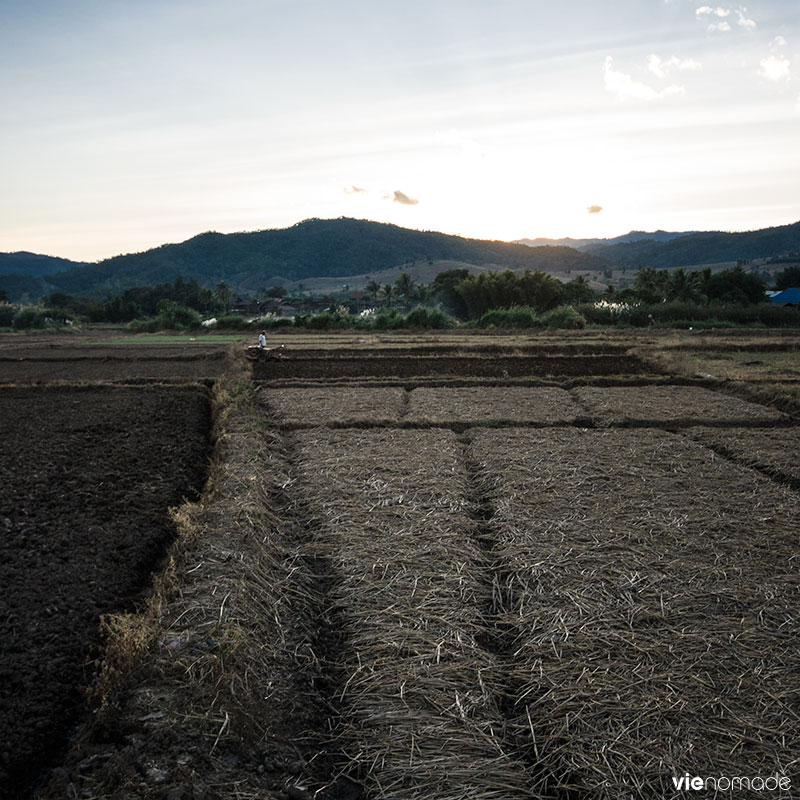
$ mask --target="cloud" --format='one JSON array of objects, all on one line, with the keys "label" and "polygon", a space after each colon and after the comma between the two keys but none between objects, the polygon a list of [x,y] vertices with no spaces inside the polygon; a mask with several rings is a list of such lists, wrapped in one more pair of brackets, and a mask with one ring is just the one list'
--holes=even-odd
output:
[{"label": "cloud", "polygon": [[661,59],[658,55],[653,54],[648,57],[648,70],[662,80],[667,77],[670,72],[674,70],[683,71],[697,71],[703,68],[701,63],[692,58],[682,59],[673,56],[666,60]]},{"label": "cloud", "polygon": [[366,189],[358,187],[354,185],[350,185],[352,186],[345,187],[344,192],[347,194],[357,194],[366,193],[367,191]]},{"label": "cloud", "polygon": [[745,17],[744,13],[742,13],[748,9],[744,9],[740,10],[737,10],[738,20],[738,26],[751,30],[758,26],[757,25],[756,21],[750,18]]},{"label": "cloud", "polygon": [[708,26],[708,31],[715,31],[728,32],[732,30],[731,25],[727,22],[720,22],[722,23],[715,24],[713,23]]},{"label": "cloud", "polygon": [[781,54],[768,56],[760,61],[760,67],[758,74],[765,79],[776,82],[791,78],[790,71],[790,60]]},{"label": "cloud", "polygon": [[716,16],[722,18],[729,16],[731,10],[720,7],[714,8],[707,6],[703,6],[696,9],[696,16],[699,18],[707,16]]},{"label": "cloud", "polygon": [[393,194],[392,201],[404,205],[417,205],[419,202],[419,200],[412,198],[403,192],[396,189]]},{"label": "cloud", "polygon": [[779,35],[774,38],[774,39],[770,46],[774,49],[775,48],[785,47],[788,43],[786,39],[783,36]]},{"label": "cloud", "polygon": [[631,76],[615,69],[613,65],[613,60],[611,56],[606,56],[604,64],[604,84],[607,91],[617,95],[620,99],[627,100],[656,101],[672,95],[685,93],[683,87],[671,85],[659,90],[639,81],[634,80]]},{"label": "cloud", "polygon": [[599,205],[592,205],[587,208],[587,212],[590,214],[598,214],[603,211],[603,207]]}]

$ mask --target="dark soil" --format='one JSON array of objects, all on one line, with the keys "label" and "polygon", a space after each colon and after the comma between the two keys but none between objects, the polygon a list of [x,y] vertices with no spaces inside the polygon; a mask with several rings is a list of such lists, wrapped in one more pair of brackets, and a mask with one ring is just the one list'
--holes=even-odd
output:
[{"label": "dark soil", "polygon": [[206,476],[211,409],[207,391],[201,388],[132,387],[10,388],[0,389],[0,440],[4,444],[0,461],[0,634],[3,643],[0,652],[0,797],[25,798],[44,769],[58,757],[72,731],[86,713],[82,688],[89,683],[101,646],[100,615],[134,608],[174,533],[167,509],[198,493]]},{"label": "dark soil", "polygon": [[634,356],[623,355],[516,357],[509,356],[489,357],[433,357],[421,355],[417,357],[402,356],[398,357],[384,353],[384,358],[364,357],[307,358],[293,355],[282,359],[254,363],[254,378],[258,380],[293,378],[409,377],[472,376],[498,378],[590,375],[595,376],[644,374],[653,370]]},{"label": "dark soil", "polygon": [[151,347],[147,353],[141,352],[132,354],[124,353],[119,348],[100,350],[84,348],[81,355],[62,356],[57,349],[48,354],[40,351],[10,355],[4,350],[5,355],[0,358],[0,383],[33,383],[95,381],[128,381],[140,379],[161,380],[194,380],[219,377],[225,369],[224,352],[193,352],[189,354],[179,355],[166,352],[155,354]]}]

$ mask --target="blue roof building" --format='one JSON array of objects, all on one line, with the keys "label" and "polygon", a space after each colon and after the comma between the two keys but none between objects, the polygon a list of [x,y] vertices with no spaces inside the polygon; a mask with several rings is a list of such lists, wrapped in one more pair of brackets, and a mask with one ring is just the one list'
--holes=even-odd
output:
[{"label": "blue roof building", "polygon": [[800,288],[790,288],[774,294],[771,298],[771,302],[780,305],[791,305],[798,306],[800,303]]}]

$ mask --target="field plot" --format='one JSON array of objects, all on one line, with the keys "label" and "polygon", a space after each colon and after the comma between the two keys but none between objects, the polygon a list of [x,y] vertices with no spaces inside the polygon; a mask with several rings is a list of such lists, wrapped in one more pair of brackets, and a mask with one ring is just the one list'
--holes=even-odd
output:
[{"label": "field plot", "polygon": [[345,746],[367,787],[368,797],[417,798],[517,798],[529,796],[527,774],[503,749],[501,719],[491,689],[498,665],[478,641],[484,630],[484,611],[489,605],[489,585],[482,582],[482,552],[472,537],[462,450],[453,433],[444,431],[373,430],[369,431],[307,430],[297,435],[298,487],[318,525],[312,546],[327,557],[337,578],[331,601],[339,610],[346,646],[338,665],[346,679],[338,693]]},{"label": "field plot", "polygon": [[200,388],[130,387],[21,388],[0,388],[0,438],[4,449],[0,464],[0,587],[0,632],[3,644],[0,656],[0,725],[4,743],[0,751],[0,796],[19,797],[38,772],[64,745],[64,737],[83,710],[80,688],[92,678],[85,666],[99,642],[99,615],[128,608],[141,593],[173,533],[167,510],[186,495],[199,492],[206,470],[209,422],[208,392]]},{"label": "field plot", "polygon": [[465,355],[461,357],[431,355],[425,351],[416,356],[384,357],[367,356],[355,357],[339,355],[311,359],[297,353],[286,359],[261,362],[252,365],[255,380],[295,379],[378,378],[439,378],[447,376],[466,376],[486,378],[545,377],[565,377],[577,375],[627,375],[642,374],[651,371],[636,357],[622,354],[604,355],[483,356]]},{"label": "field plot", "polygon": [[747,428],[715,428],[697,427],[686,430],[685,434],[726,457],[751,467],[792,486],[796,489],[800,488],[800,461],[797,456],[800,451],[800,427],[759,429]]},{"label": "field plot", "polygon": [[541,425],[574,424],[586,415],[565,390],[556,388],[546,388],[479,386],[475,387],[432,388],[415,388],[410,393],[409,407],[406,419],[410,422],[418,422],[469,424],[493,422],[498,424],[519,423],[532,423]]},{"label": "field plot", "polygon": [[615,387],[578,387],[571,393],[595,418],[599,425],[615,425],[652,426],[667,425],[683,426],[709,423],[731,425],[772,425],[788,422],[788,418],[780,412],[767,406],[745,401],[720,392],[693,386],[670,385],[665,386]]},{"label": "field plot", "polygon": [[117,349],[112,354],[101,350],[90,355],[63,359],[55,357],[29,357],[18,359],[0,359],[0,383],[39,383],[62,382],[69,383],[89,381],[98,382],[147,380],[152,381],[176,381],[218,377],[225,368],[224,353],[214,353],[191,357],[157,356],[126,357],[120,355]]},{"label": "field plot", "polygon": [[795,494],[748,470],[720,459],[710,450],[674,434],[652,430],[563,430],[484,430],[473,433],[472,456],[481,469],[477,481],[492,512],[486,526],[495,538],[494,556],[499,585],[499,613],[513,636],[508,670],[515,699],[513,726],[523,747],[536,752],[540,796],[609,798],[673,796],[672,775],[797,775],[800,732],[795,713],[800,699],[796,670],[800,648],[800,581],[795,563],[800,516]]},{"label": "field plot", "polygon": [[259,398],[273,416],[282,423],[315,425],[322,424],[350,425],[368,422],[372,424],[396,423],[405,409],[405,392],[402,388],[328,387],[308,387],[277,389],[262,388],[259,392]]}]

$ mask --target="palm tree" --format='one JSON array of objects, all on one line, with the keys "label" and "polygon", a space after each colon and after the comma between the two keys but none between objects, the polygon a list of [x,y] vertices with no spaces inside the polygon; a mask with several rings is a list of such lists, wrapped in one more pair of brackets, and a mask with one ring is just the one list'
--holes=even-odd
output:
[{"label": "palm tree", "polygon": [[220,281],[217,285],[214,291],[213,296],[223,307],[225,313],[227,314],[232,296],[232,291],[229,285],[224,281]]},{"label": "palm tree", "polygon": [[377,303],[378,295],[381,290],[381,285],[377,280],[372,279],[365,285],[365,290],[368,295],[373,303]]},{"label": "palm tree", "polygon": [[415,283],[409,274],[410,273],[403,271],[398,277],[395,282],[395,286],[396,294],[407,303],[413,298],[415,287]]},{"label": "palm tree", "polygon": [[382,305],[387,305],[391,306],[391,301],[394,293],[391,284],[385,284],[379,291],[379,299]]},{"label": "palm tree", "polygon": [[700,287],[702,276],[698,273],[687,273],[685,269],[682,267],[673,271],[669,278],[668,291],[668,299],[689,302],[699,302],[702,298],[702,293]]}]

